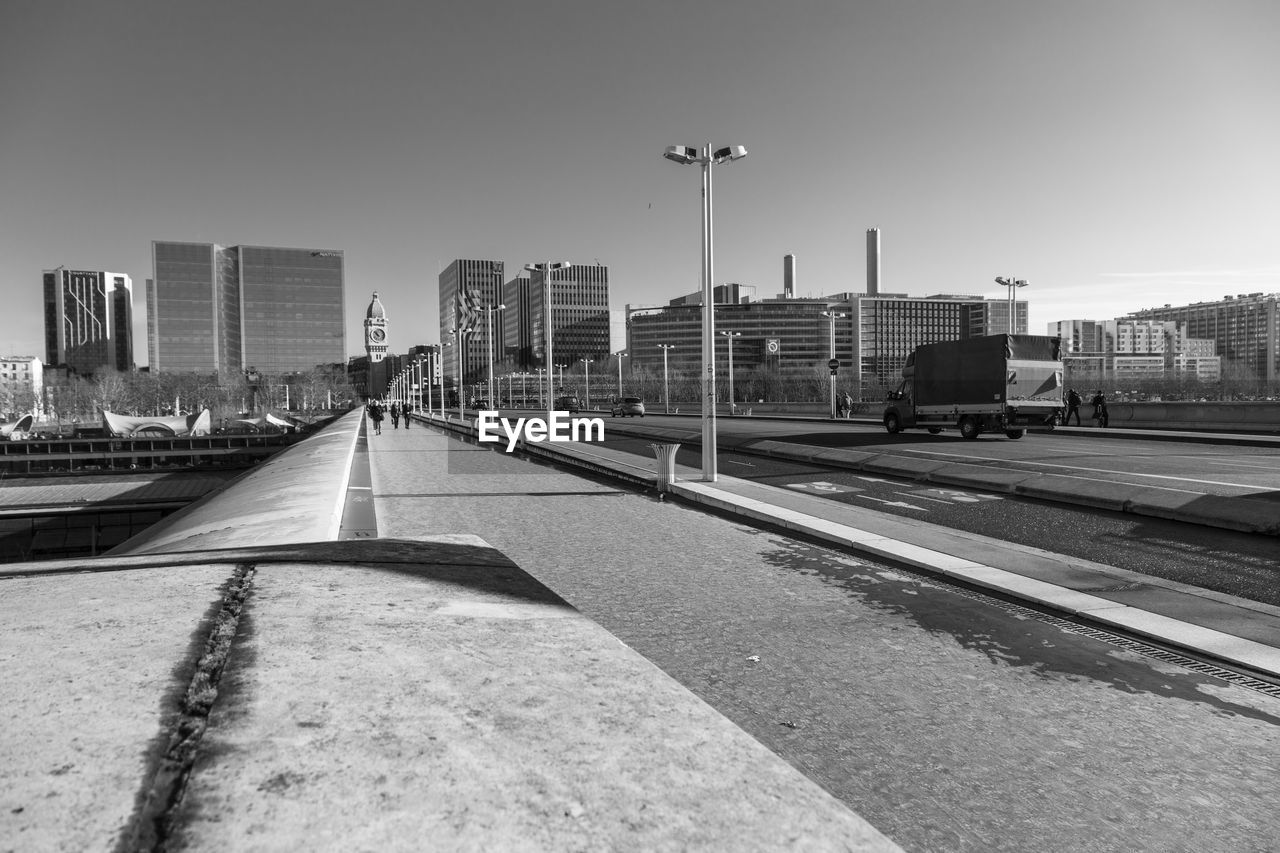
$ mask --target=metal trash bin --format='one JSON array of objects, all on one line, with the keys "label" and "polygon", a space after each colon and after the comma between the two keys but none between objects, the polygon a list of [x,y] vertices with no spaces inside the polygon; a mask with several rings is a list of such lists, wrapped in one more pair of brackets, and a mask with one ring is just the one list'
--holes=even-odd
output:
[{"label": "metal trash bin", "polygon": [[656,487],[661,491],[669,491],[670,485],[676,481],[675,468],[677,453],[681,445],[677,443],[671,444],[655,444],[648,445],[655,451],[658,464]]}]

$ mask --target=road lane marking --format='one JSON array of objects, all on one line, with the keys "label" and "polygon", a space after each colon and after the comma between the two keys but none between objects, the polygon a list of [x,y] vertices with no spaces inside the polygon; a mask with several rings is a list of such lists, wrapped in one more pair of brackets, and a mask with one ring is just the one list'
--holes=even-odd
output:
[{"label": "road lane marking", "polygon": [[[903,447],[903,452],[939,455],[962,460],[975,460],[1004,463],[1010,465],[1021,465],[1036,466],[1082,472],[1098,473],[1121,477],[1131,476],[1205,485],[1214,485],[1256,490],[1265,487],[1258,484],[1246,484],[1164,475],[1119,471],[1078,466],[1020,460],[1015,460],[969,455],[941,453],[937,451],[915,450]],[[1167,489],[1173,491],[1182,491],[1194,494],[1201,493],[1186,489]],[[1076,477],[1078,479],[1092,480],[1094,478]],[[1135,483],[1130,485],[1146,485]],[[1156,486],[1153,488],[1166,488]]]}]

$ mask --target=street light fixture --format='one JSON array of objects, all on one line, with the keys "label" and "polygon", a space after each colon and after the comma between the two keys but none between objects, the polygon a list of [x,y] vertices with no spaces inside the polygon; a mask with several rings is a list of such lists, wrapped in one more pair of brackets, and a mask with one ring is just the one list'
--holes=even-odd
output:
[{"label": "street light fixture", "polygon": [[729,409],[731,417],[735,414],[736,406],[734,394],[733,373],[733,341],[735,337],[740,337],[742,333],[734,331],[720,331],[719,334],[728,338],[728,349],[729,395]]},{"label": "street light fixture", "polygon": [[627,356],[627,352],[623,351],[619,351],[613,355],[617,358],[618,372],[618,398],[620,402],[623,395],[622,370],[622,359]]},{"label": "street light fixture", "polygon": [[[551,369],[553,362],[552,289],[551,282],[553,273],[571,266],[569,261],[526,264],[524,270],[531,272],[538,272],[542,274],[544,287],[544,310],[545,354],[544,363],[546,367],[548,379],[548,393],[546,398],[548,423],[551,422],[554,405],[554,396],[550,389]],[[563,385],[563,372],[561,377]]]},{"label": "street light fixture", "polygon": [[702,469],[704,482],[715,482],[717,478],[715,402],[715,365],[714,352],[715,334],[713,288],[714,276],[712,175],[712,166],[741,159],[747,155],[745,146],[726,146],[713,151],[708,144],[700,150],[686,146],[668,146],[662,156],[681,165],[701,164],[703,179],[703,220],[702,308],[703,312],[702,343],[703,373],[701,379],[702,409]]},{"label": "street light fixture", "polygon": [[1015,296],[1017,288],[1028,286],[1029,282],[1021,279],[1014,279],[1011,277],[996,277],[994,282],[1008,288],[1009,312],[1008,334],[1016,334],[1016,300]]},{"label": "street light fixture", "polygon": [[[465,420],[465,396],[463,392],[463,335],[466,329],[460,328],[449,329],[450,334],[454,336],[454,344],[457,351],[457,379],[456,383],[458,403],[459,422]],[[442,415],[444,406],[442,402]]]},{"label": "street light fixture", "polygon": [[486,334],[488,350],[488,373],[487,392],[489,407],[495,409],[494,402],[495,398],[494,391],[494,354],[492,324],[492,316],[494,312],[506,309],[504,303],[495,305],[488,305],[483,308],[486,320]]},{"label": "street light fixture", "polygon": [[589,364],[594,360],[580,357],[579,361],[583,363],[585,367],[585,398],[582,405],[584,410],[590,410]]},{"label": "street light fixture", "polygon": [[[822,311],[821,315],[830,318],[830,332],[829,359],[834,362],[836,358],[835,331],[835,320],[848,317],[848,314],[831,311]],[[835,369],[832,368],[830,379],[830,396],[831,416],[834,420],[837,416],[836,389],[836,378]]]},{"label": "street light fixture", "polygon": [[659,344],[657,346],[663,350],[663,360],[664,368],[663,372],[664,380],[664,413],[670,414],[669,399],[668,370],[668,351],[675,348],[675,345]]}]

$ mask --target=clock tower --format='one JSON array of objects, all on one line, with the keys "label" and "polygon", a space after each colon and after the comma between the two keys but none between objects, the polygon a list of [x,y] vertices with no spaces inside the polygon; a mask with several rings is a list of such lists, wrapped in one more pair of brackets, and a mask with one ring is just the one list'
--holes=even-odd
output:
[{"label": "clock tower", "polygon": [[371,399],[379,398],[385,393],[388,383],[387,366],[384,362],[387,352],[387,322],[385,310],[378,297],[378,293],[374,292],[366,313],[364,323],[367,364],[366,396]]},{"label": "clock tower", "polygon": [[382,362],[386,356],[387,350],[386,336],[387,332],[387,323],[385,310],[378,297],[378,293],[374,292],[364,320],[366,352],[371,365]]}]

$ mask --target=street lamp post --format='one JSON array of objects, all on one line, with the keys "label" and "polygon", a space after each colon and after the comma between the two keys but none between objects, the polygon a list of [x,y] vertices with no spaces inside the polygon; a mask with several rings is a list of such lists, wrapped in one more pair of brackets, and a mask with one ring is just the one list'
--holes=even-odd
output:
[{"label": "street lamp post", "polygon": [[539,384],[538,388],[541,401],[545,404],[547,409],[551,410],[551,402],[549,394],[544,394],[544,378],[549,382],[550,376],[548,369],[539,366],[536,370],[538,376]]},{"label": "street lamp post", "polygon": [[703,370],[701,380],[702,408],[702,469],[704,482],[717,481],[714,344],[715,336],[713,289],[714,282],[712,166],[746,157],[747,151],[744,146],[728,146],[712,151],[710,145],[704,145],[701,150],[685,146],[668,146],[662,156],[681,165],[698,164],[702,165],[703,205],[702,229],[703,241],[702,289],[702,352]]},{"label": "street lamp post", "polygon": [[728,385],[729,397],[729,408],[731,416],[735,414],[736,406],[734,394],[733,371],[733,341],[735,337],[740,337],[742,333],[733,331],[719,331],[720,335],[727,337],[728,341],[728,369],[729,381]]},{"label": "street lamp post", "polygon": [[582,405],[584,410],[590,410],[589,366],[593,359],[581,358],[578,360],[584,364],[585,372],[585,398]]},{"label": "street lamp post", "polygon": [[675,345],[659,344],[657,346],[663,350],[663,360],[664,368],[663,372],[664,382],[664,413],[670,414],[669,397],[668,370],[668,350],[675,348]]},{"label": "street lamp post", "polygon": [[[836,360],[835,329],[835,320],[849,316],[847,314],[830,311],[823,311],[821,315],[830,318],[830,330],[829,359]],[[830,377],[830,412],[833,419],[837,417],[836,389],[836,375],[833,367]]]},{"label": "street lamp post", "polygon": [[1016,334],[1016,289],[1027,286],[1030,283],[1021,279],[1014,279],[1011,277],[996,277],[995,282],[1008,288],[1009,313],[1008,334]]},{"label": "street lamp post", "polygon": [[628,355],[625,351],[622,351],[615,353],[617,359],[618,371],[618,398],[620,402],[623,395],[622,370],[622,359]]},{"label": "street lamp post", "polygon": [[495,409],[494,380],[494,354],[492,324],[492,316],[494,312],[506,309],[504,304],[484,306],[486,321],[486,334],[488,350],[488,374],[487,391],[489,407]]},{"label": "street lamp post", "polygon": [[464,329],[454,328],[449,331],[455,338],[455,347],[457,351],[457,388],[459,420],[463,421],[465,417],[465,396],[463,392],[463,335]]},{"label": "street lamp post", "polygon": [[544,293],[544,314],[545,354],[544,363],[547,371],[548,383],[548,393],[546,399],[548,423],[551,422],[554,405],[554,396],[550,387],[551,375],[551,368],[553,364],[552,288],[551,283],[552,275],[555,271],[569,267],[570,263],[565,261],[524,265],[526,270],[532,272],[539,272],[543,275]]}]

